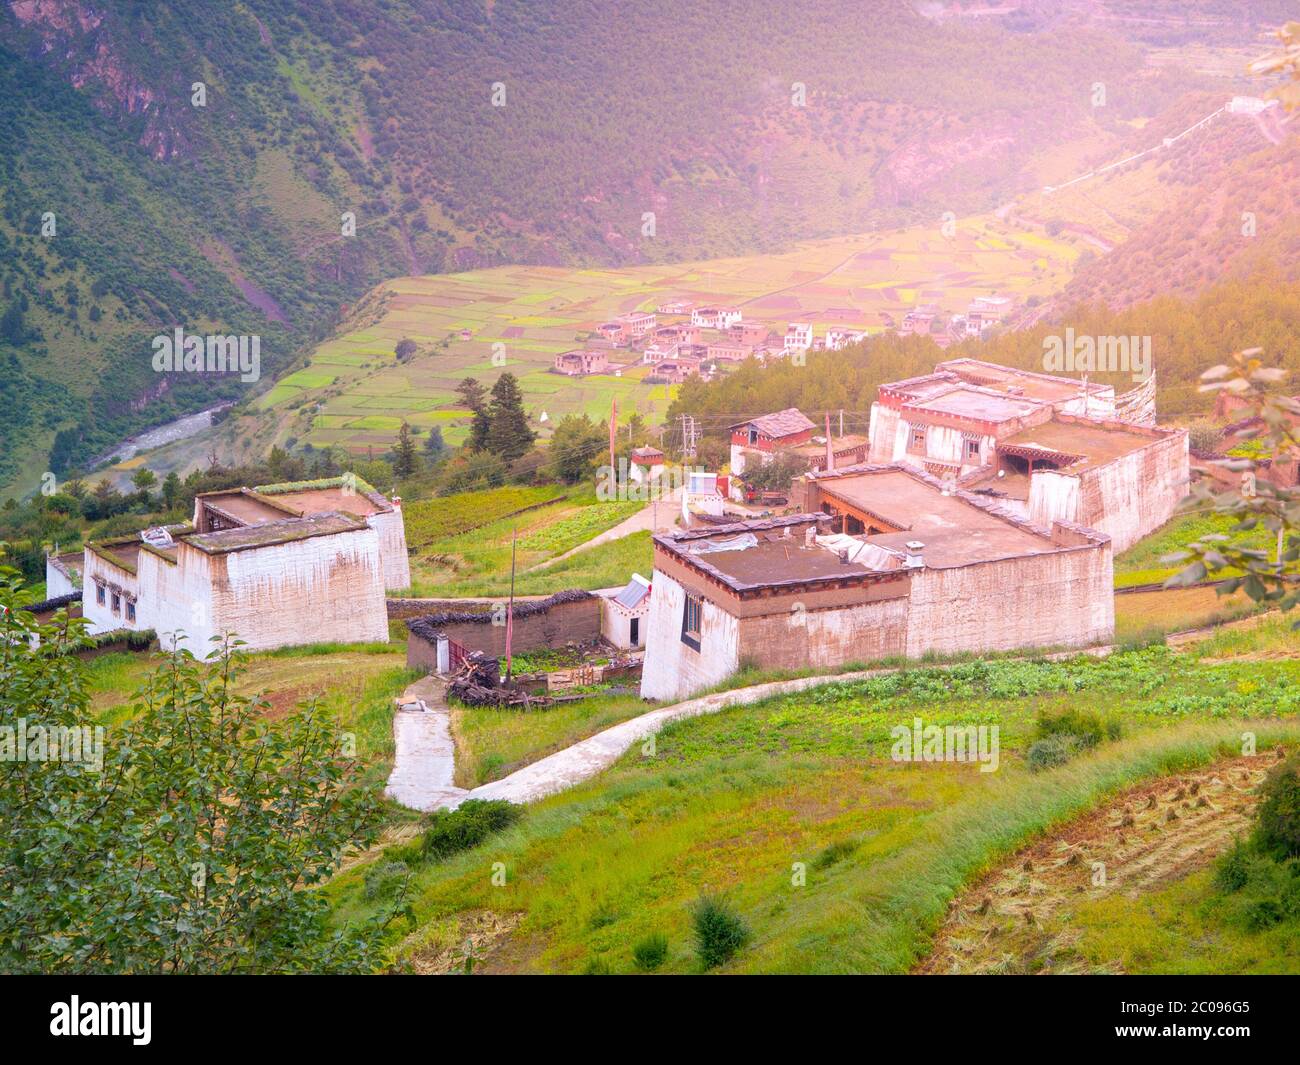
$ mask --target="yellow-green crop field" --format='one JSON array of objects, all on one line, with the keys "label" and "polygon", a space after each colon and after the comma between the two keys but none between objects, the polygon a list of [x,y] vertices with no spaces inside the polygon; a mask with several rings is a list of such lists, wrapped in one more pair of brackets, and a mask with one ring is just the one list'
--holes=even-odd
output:
[{"label": "yellow-green crop field", "polygon": [[[1018,297],[1047,296],[1064,284],[1081,249],[1076,243],[1026,233],[986,216],[957,221],[955,234],[945,237],[942,224],[802,243],[789,253],[615,269],[510,266],[452,274],[395,278],[369,294],[347,326],[312,352],[307,366],[282,379],[260,399],[259,408],[279,422],[280,432],[319,446],[342,445],[357,454],[387,449],[404,419],[422,432],[436,425],[451,445],[464,440],[470,415],[456,403],[455,386],[467,375],[489,385],[505,370],[519,377],[531,419],[544,438],[558,417],[575,412],[605,418],[615,400],[623,417],[637,411],[650,425],[663,422],[674,389],[643,382],[649,371],[627,349],[614,352],[615,372],[577,379],[551,373],[554,355],[579,346],[603,322],[630,310],[651,310],[669,297],[739,306],[747,319],[762,320],[781,333],[790,321],[810,320],[819,334],[835,324],[880,332],[887,313],[896,319],[917,303],[932,303],[949,313],[963,310],[974,296],[998,292]],[[397,362],[393,349],[405,337],[417,343],[419,353],[404,365]]]}]

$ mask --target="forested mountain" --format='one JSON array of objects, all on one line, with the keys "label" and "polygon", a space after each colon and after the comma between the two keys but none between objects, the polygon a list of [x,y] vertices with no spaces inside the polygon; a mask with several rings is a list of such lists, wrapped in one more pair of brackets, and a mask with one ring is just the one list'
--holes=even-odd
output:
[{"label": "forested mountain", "polygon": [[[1113,32],[1090,28],[1087,8],[1062,13],[1026,3],[1013,20],[927,18],[902,0],[718,0],[637,5],[509,0],[250,0],[246,3],[13,0],[0,7],[0,287],[0,484],[33,484],[40,471],[77,468],[129,432],[257,387],[231,378],[159,376],[150,369],[150,337],[174,329],[262,336],[262,376],[280,371],[351,302],[381,278],[506,262],[612,264],[771,250],[791,241],[990,208],[1023,188],[1039,155],[1073,136],[1120,137],[1127,121],[1156,113],[1196,79],[1143,66],[1142,52]],[[1091,106],[1096,82],[1106,83],[1107,107]],[[343,214],[355,217],[356,236],[343,235]]]}]

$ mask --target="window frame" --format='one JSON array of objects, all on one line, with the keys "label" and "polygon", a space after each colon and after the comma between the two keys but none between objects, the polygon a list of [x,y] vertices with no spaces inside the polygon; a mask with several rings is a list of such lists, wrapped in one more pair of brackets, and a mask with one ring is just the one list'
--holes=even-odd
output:
[{"label": "window frame", "polygon": [[[697,652],[701,650],[701,641],[702,619],[704,600],[703,596],[686,591],[683,606],[681,637],[682,642]],[[690,628],[690,623],[692,612],[695,616],[695,629]]]}]

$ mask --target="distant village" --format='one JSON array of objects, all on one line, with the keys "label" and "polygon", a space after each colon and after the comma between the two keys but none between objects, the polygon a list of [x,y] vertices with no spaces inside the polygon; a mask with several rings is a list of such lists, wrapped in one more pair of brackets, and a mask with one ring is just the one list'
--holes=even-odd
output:
[{"label": "distant village", "polygon": [[[678,384],[696,375],[709,379],[724,364],[754,358],[762,362],[795,356],[811,351],[834,351],[865,340],[871,330],[860,325],[831,324],[818,334],[812,321],[788,321],[783,333],[769,322],[746,319],[739,308],[714,304],[698,305],[686,299],[670,299],[658,305],[655,311],[630,311],[598,326],[588,345],[555,356],[553,372],[575,377],[602,374],[620,375],[628,365],[648,365],[647,383]],[[906,335],[928,335],[940,348],[982,334],[1008,319],[1017,306],[1007,295],[977,296],[963,314],[944,315],[934,305],[920,304],[897,319],[883,312],[878,329]],[[616,358],[620,350],[639,356],[630,363]]]}]

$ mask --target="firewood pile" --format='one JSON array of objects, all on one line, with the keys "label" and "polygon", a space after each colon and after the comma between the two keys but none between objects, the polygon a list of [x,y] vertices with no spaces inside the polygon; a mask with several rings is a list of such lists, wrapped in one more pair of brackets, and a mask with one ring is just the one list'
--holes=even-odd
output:
[{"label": "firewood pile", "polygon": [[481,652],[472,652],[463,662],[449,684],[448,693],[466,705],[518,708],[524,710],[541,709],[562,701],[569,701],[572,697],[560,697],[533,695],[515,685],[502,685],[499,659],[486,656]]}]

